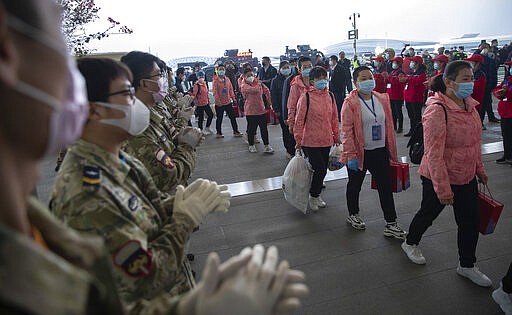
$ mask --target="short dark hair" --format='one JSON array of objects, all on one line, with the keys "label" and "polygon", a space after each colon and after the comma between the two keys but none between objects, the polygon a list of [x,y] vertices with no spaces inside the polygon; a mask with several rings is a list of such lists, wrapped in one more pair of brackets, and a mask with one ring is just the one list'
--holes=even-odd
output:
[{"label": "short dark hair", "polygon": [[470,63],[466,61],[462,60],[457,60],[448,63],[445,68],[444,73],[433,78],[433,81],[430,87],[433,92],[439,92],[446,93],[446,86],[443,79],[449,79],[455,81],[456,78],[461,70],[466,69],[473,69]]},{"label": "short dark hair", "polygon": [[246,68],[243,69],[243,73],[244,77],[248,72],[253,72],[253,69],[251,68],[252,69]]},{"label": "short dark hair", "polygon": [[284,67],[285,65],[289,65],[289,61],[285,60],[284,60],[280,62],[279,67],[280,68]]},{"label": "short dark hair", "polygon": [[295,58],[291,58],[289,61],[290,63],[293,62],[297,62],[298,60],[298,59],[294,57]]},{"label": "short dark hair", "polygon": [[311,62],[312,62],[311,58],[310,57],[302,56],[300,58],[299,56],[298,63],[298,67],[301,68],[303,63],[308,61]]},{"label": "short dark hair", "polygon": [[352,76],[354,81],[357,81],[359,74],[361,71],[368,70],[371,72],[373,71],[368,67],[366,66],[360,66],[356,68],[353,72],[353,76]]},{"label": "short dark hair", "polygon": [[338,56],[334,55],[331,55],[330,58],[331,60],[335,60],[337,63],[338,59]]},{"label": "short dark hair", "polygon": [[10,0],[0,0],[0,4],[5,8],[8,13],[16,17],[34,28],[41,29],[42,25],[42,19],[39,13],[39,9],[36,4],[40,1],[32,0],[18,0],[14,1]]},{"label": "short dark hair", "polygon": [[92,102],[98,101],[99,102],[107,102],[111,82],[119,78],[125,78],[132,82],[133,77],[127,66],[119,62],[109,58],[79,58],[77,64],[79,70],[85,79],[88,97],[88,100]]},{"label": "short dark hair", "polygon": [[325,68],[320,66],[317,66],[313,67],[309,75],[309,79],[312,80],[325,76],[327,76],[327,72]]},{"label": "short dark hair", "polygon": [[222,63],[220,63],[217,65],[217,69],[221,67],[223,68],[227,67]]},{"label": "short dark hair", "polygon": [[265,60],[270,61],[270,58],[268,56],[264,56],[263,58],[262,56],[262,60]]},{"label": "short dark hair", "polygon": [[179,67],[176,71],[176,75],[186,74],[185,73],[185,68],[183,67]]},{"label": "short dark hair", "polygon": [[131,71],[133,75],[133,84],[136,90],[138,88],[141,80],[149,75],[153,66],[154,62],[158,64],[160,59],[153,55],[145,52],[137,51],[132,51],[122,57],[120,61],[126,64]]}]

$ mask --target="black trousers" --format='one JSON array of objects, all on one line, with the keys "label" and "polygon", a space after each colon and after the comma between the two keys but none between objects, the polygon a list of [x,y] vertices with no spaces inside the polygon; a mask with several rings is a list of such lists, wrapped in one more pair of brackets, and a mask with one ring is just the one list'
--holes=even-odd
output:
[{"label": "black trousers", "polygon": [[346,95],[344,91],[342,92],[333,92],[336,103],[338,114],[338,121],[341,122],[341,114],[340,116],[342,106]]},{"label": "black trousers", "polygon": [[481,120],[483,121],[485,117],[486,112],[489,120],[496,119],[492,107],[492,93],[493,87],[490,87],[486,86],[484,90],[484,94],[483,103],[481,107],[479,112]]},{"label": "black trousers", "polygon": [[279,115],[278,119],[282,130],[282,134],[283,142],[285,148],[288,154],[293,155],[295,154],[295,149],[296,143],[293,135],[289,132],[289,128],[288,127],[284,122],[282,115]]},{"label": "black trousers", "polygon": [[512,118],[501,118],[501,129],[503,141],[504,153],[504,157],[508,159],[512,159]]},{"label": "black trousers", "polygon": [[304,154],[308,159],[314,171],[311,185],[310,190],[310,195],[313,197],[318,197],[320,194],[322,189],[323,181],[327,173],[327,170],[329,158],[330,147],[302,147]]},{"label": "black trousers", "polygon": [[[454,203],[453,205],[455,218],[458,228],[457,240],[460,265],[463,267],[473,267],[476,260],[476,250],[479,234],[479,217],[477,181],[475,177],[470,183],[463,185],[450,185],[454,195]],[[410,225],[407,237],[407,244],[412,245],[418,245],[423,234],[432,224],[445,207],[445,205],[441,204],[434,190],[433,184],[431,180],[425,177],[421,176],[423,188],[421,206],[420,210],[416,213]]]},{"label": "black trousers", "polygon": [[197,106],[196,109],[198,116],[198,125],[200,129],[203,129],[204,115],[205,111],[207,115],[206,127],[208,128],[211,124],[213,119],[213,112],[209,104],[205,106]]},{"label": "black trousers", "polygon": [[259,126],[261,136],[263,141],[264,145],[268,145],[269,143],[267,124],[265,113],[261,115],[246,115],[248,135],[248,139],[249,145],[254,145],[254,139],[256,131]]},{"label": "black trousers", "polygon": [[406,107],[409,119],[410,119],[410,130],[414,129],[415,126],[420,122],[421,122],[421,112],[423,104],[424,103],[418,102],[406,102]]},{"label": "black trousers", "polygon": [[509,267],[508,271],[504,278],[502,279],[503,289],[505,292],[511,294],[512,292],[512,262]]},{"label": "black trousers", "polygon": [[403,100],[391,100],[390,103],[391,103],[392,115],[393,119],[394,127],[395,130],[404,128],[403,127],[403,111],[402,113]]},{"label": "black trousers", "polygon": [[396,213],[392,191],[392,185],[391,170],[389,162],[389,157],[386,147],[372,150],[364,150],[364,161],[363,170],[355,171],[348,169],[348,176],[349,178],[346,191],[347,207],[350,215],[359,213],[359,196],[361,189],[367,170],[372,174],[375,179],[377,184],[380,203],[386,222],[390,223],[396,221]]},{"label": "black trousers", "polygon": [[225,112],[227,113],[228,117],[230,120],[232,128],[234,133],[238,133],[238,127],[235,116],[233,105],[233,103],[232,103],[222,106],[215,106],[216,114],[217,118],[216,119],[216,128],[217,134],[222,134],[222,124],[224,113]]}]

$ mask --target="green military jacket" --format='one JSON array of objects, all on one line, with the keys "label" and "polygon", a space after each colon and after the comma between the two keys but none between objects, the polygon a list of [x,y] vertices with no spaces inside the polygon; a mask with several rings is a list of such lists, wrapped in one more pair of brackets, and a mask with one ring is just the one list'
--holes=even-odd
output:
[{"label": "green military jacket", "polygon": [[158,189],[164,192],[172,193],[178,184],[186,185],[189,177],[195,167],[196,157],[196,153],[193,148],[185,144],[176,145],[171,139],[171,135],[167,132],[162,124],[163,116],[159,114],[155,107],[149,107],[150,111],[150,126],[140,135],[132,137],[126,142],[125,151],[141,161],[150,173]]},{"label": "green military jacket", "polygon": [[78,230],[102,236],[105,240],[114,274],[114,278],[119,287],[121,299],[127,303],[135,303],[143,299],[162,298],[157,296],[163,292],[169,292],[171,296],[186,292],[195,284],[183,267],[185,246],[194,227],[191,219],[179,213],[172,213],[173,198],[157,189],[149,174],[140,161],[121,151],[119,156],[112,154],[93,144],[80,139],[69,148],[56,180],[50,202],[51,211],[69,225]]},{"label": "green military jacket", "polygon": [[31,226],[40,232],[47,248],[36,243],[30,238],[0,223],[0,314],[6,315],[10,314],[63,315],[86,314],[124,314],[123,307],[117,295],[117,291],[105,256],[106,252],[101,238],[82,235],[66,226],[55,218],[42,203],[31,196],[28,201],[28,215]]},{"label": "green military jacket", "polygon": [[164,99],[162,104],[160,106],[166,110],[161,114],[166,115],[166,117],[177,130],[179,131],[188,125],[188,120],[179,117],[178,115],[181,109],[180,105],[178,101],[178,96],[176,90],[172,88],[170,88],[167,95]]}]

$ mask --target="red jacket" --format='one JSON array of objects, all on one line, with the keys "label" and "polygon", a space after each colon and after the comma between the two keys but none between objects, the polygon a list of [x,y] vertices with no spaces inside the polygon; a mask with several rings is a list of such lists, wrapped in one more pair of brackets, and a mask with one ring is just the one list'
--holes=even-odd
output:
[{"label": "red jacket", "polygon": [[424,101],[425,81],[427,81],[427,77],[423,70],[418,70],[412,74],[407,76],[407,80],[406,85],[404,91],[404,100],[407,102],[415,102],[419,103]]},{"label": "red jacket", "polygon": [[382,73],[374,73],[373,75],[376,85],[374,90],[377,92],[382,93],[386,93],[386,81]]},{"label": "red jacket", "polygon": [[479,110],[483,103],[484,97],[484,93],[486,85],[486,78],[485,74],[482,73],[478,78],[479,79],[475,79],[474,84],[473,92],[471,96],[474,99],[479,103],[476,107],[477,110]]},{"label": "red jacket", "polygon": [[[512,76],[509,76],[506,80],[496,87],[494,91],[494,95],[500,100],[498,104],[498,112],[501,118],[512,118]],[[499,90],[503,89],[504,87],[507,91],[505,97],[498,97],[496,93]]]},{"label": "red jacket", "polygon": [[242,83],[240,87],[241,88],[241,92],[245,100],[244,107],[245,113],[247,116],[256,115],[262,115],[266,113],[265,105],[264,104],[262,95],[264,94],[269,103],[271,99],[269,89],[256,78],[250,83],[244,79],[241,81]]},{"label": "red jacket", "polygon": [[389,76],[387,80],[388,85],[389,83],[389,88],[387,88],[387,92],[389,95],[390,100],[404,100],[404,89],[406,84],[399,81],[398,76],[401,72],[402,74],[404,72],[399,68],[400,69],[393,70]]},{"label": "red jacket", "polygon": [[404,73],[408,73],[411,69],[410,68],[410,64],[412,60],[412,58],[410,57],[404,57],[403,59],[402,70]]},{"label": "red jacket", "polygon": [[302,79],[302,75],[296,75],[292,80],[290,84],[290,91],[287,103],[288,115],[288,125],[293,127],[295,123],[295,115],[299,98],[304,93],[309,89],[309,86],[305,86]]},{"label": "red jacket", "polygon": [[208,86],[207,88],[206,82],[200,83],[199,81],[194,84],[193,89],[191,95],[192,96],[194,97],[193,101],[196,106],[200,106],[200,107],[208,105],[209,103]]},{"label": "red jacket", "polygon": [[225,76],[222,78],[216,74],[213,78],[213,88],[212,88],[216,106],[224,106],[230,104],[235,99],[234,90],[232,85],[228,77]]}]

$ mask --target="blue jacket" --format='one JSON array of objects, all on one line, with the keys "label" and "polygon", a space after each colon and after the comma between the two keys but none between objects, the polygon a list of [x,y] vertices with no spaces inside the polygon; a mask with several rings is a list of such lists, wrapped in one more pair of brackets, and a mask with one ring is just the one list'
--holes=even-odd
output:
[{"label": "blue jacket", "polygon": [[283,111],[282,100],[283,88],[285,81],[287,77],[279,73],[277,76],[272,79],[271,84],[270,90],[273,107],[274,112],[278,113],[282,113]]}]

